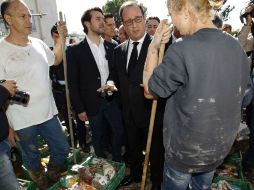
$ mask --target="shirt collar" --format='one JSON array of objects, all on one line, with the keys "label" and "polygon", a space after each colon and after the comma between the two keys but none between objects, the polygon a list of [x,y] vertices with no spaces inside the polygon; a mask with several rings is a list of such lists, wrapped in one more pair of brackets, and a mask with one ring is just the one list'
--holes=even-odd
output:
[{"label": "shirt collar", "polygon": [[[96,45],[96,46],[98,45],[91,40],[90,39],[87,35],[86,37],[87,41],[90,46],[92,45]],[[99,46],[103,45],[104,44],[104,40],[100,35],[100,42]]]},{"label": "shirt collar", "polygon": [[144,41],[145,37],[147,33],[145,33],[143,37],[137,41],[133,41],[131,38],[129,42],[131,44],[134,42],[139,42],[139,44],[142,44]]}]

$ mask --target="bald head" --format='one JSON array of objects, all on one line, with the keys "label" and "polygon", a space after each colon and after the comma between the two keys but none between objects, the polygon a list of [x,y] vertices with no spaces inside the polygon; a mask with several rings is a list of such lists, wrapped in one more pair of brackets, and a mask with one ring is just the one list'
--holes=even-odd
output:
[{"label": "bald head", "polygon": [[15,12],[20,4],[22,4],[27,7],[27,5],[23,2],[25,1],[19,0],[8,0],[4,1],[1,5],[1,15],[4,20],[4,22],[8,25],[9,25],[5,18],[5,15],[12,15],[13,12]]}]

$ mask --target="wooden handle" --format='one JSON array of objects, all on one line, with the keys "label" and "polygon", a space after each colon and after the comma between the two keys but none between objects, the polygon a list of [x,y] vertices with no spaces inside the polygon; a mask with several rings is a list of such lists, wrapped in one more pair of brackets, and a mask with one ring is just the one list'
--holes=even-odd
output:
[{"label": "wooden handle", "polygon": [[[147,139],[146,150],[145,159],[144,163],[143,172],[141,186],[141,190],[145,190],[145,185],[147,173],[147,169],[149,160],[150,151],[152,140],[153,131],[155,118],[157,106],[157,100],[153,100],[151,113],[149,126],[149,130]],[[164,56],[165,46],[165,44],[161,44],[160,46],[158,62],[158,65],[161,64],[162,60]]]},{"label": "wooden handle", "polygon": [[63,21],[63,14],[60,10],[59,15],[59,20],[62,21]]},{"label": "wooden handle", "polygon": [[[74,163],[76,164],[77,162],[76,157],[76,153],[74,149],[75,148],[74,141],[74,136],[73,132],[72,119],[71,108],[69,92],[67,76],[67,66],[66,51],[65,42],[66,40],[64,34],[60,35],[62,42],[62,52],[63,58],[64,74],[65,84],[66,100],[67,104],[68,120],[70,130],[71,144],[73,152]],[[63,14],[60,10],[59,14],[59,18],[62,23],[63,21]]]}]

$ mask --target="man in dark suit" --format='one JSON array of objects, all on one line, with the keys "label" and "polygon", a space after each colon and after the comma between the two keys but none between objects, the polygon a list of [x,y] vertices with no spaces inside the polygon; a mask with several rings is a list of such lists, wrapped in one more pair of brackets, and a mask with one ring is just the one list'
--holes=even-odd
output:
[{"label": "man in dark suit", "polygon": [[111,91],[107,91],[109,87],[114,86],[108,81],[111,85],[106,85],[108,79],[110,67],[112,60],[113,50],[114,46],[113,44],[102,39],[101,35],[104,33],[104,17],[101,9],[96,7],[85,11],[81,19],[86,37],[82,42],[68,48],[67,52],[68,68],[68,78],[70,93],[70,97],[75,111],[78,115],[79,119],[85,123],[85,122],[89,121],[92,132],[92,138],[95,154],[99,157],[106,157],[104,150],[105,142],[105,131],[107,123],[111,127],[112,135],[112,159],[115,161],[121,161],[121,151],[123,131],[121,112],[115,100],[117,93]]},{"label": "man in dark suit", "polygon": [[[142,84],[143,70],[148,47],[151,41],[151,37],[145,32],[145,20],[143,8],[135,2],[125,2],[120,9],[120,15],[127,34],[128,33],[129,39],[114,49],[114,72],[112,73],[116,86],[119,90],[123,114],[127,135],[127,139],[130,150],[131,171],[131,175],[126,177],[123,181],[121,185],[128,185],[132,182],[140,182],[142,175],[142,163],[144,159],[142,152],[145,148],[152,102],[144,97]],[[151,150],[150,162],[151,180],[153,184],[152,189],[160,189],[160,185],[162,180],[162,175],[164,159],[164,151],[162,137],[162,118],[164,110],[164,104],[158,106],[157,115],[156,119]]]}]

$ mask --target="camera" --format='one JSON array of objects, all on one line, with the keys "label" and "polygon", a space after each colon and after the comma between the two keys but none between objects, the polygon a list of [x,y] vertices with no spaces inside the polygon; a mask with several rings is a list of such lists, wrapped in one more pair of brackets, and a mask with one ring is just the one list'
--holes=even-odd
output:
[{"label": "camera", "polygon": [[[240,19],[243,24],[244,22],[244,18],[248,17],[247,16],[247,15],[251,15],[252,18],[254,18],[254,7],[253,10],[250,12],[245,12],[245,10],[242,10],[240,13]],[[254,0],[251,0],[248,4],[248,6],[254,6]]]},{"label": "camera", "polygon": [[[17,90],[15,93],[15,95],[11,97],[9,97],[9,100],[16,102],[20,104],[24,104],[25,105],[29,102],[30,98],[30,93],[28,92],[21,91]],[[0,83],[3,83],[7,80],[2,79],[4,80],[0,80]]]},{"label": "camera", "polygon": [[24,104],[25,105],[29,102],[30,98],[30,94],[27,92],[17,90],[14,96],[9,98],[9,99],[18,103]]}]

